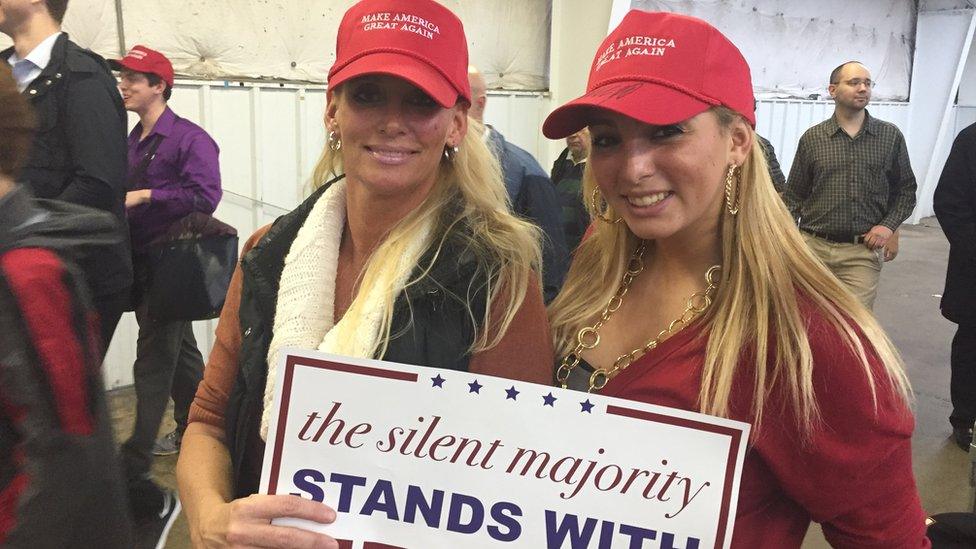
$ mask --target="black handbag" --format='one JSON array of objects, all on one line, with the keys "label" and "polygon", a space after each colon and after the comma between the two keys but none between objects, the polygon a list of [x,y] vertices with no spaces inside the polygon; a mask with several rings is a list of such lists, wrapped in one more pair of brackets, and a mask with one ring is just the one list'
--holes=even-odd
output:
[{"label": "black handbag", "polygon": [[146,297],[149,317],[158,322],[203,320],[214,318],[220,314],[238,258],[238,237],[236,229],[208,215],[196,212],[173,224],[165,233],[150,244],[149,257],[151,280]]},{"label": "black handbag", "polygon": [[932,544],[932,549],[970,549],[976,546],[976,514],[964,512],[944,513],[929,517],[927,523],[929,523],[927,534]]}]

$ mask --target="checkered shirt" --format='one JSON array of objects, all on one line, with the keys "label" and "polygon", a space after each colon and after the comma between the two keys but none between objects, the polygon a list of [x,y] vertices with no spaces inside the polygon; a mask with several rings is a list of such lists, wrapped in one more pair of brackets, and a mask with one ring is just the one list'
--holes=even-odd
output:
[{"label": "checkered shirt", "polygon": [[895,125],[872,117],[866,112],[866,117],[860,131],[853,138],[843,131],[834,116],[806,131],[799,142],[784,194],[784,200],[801,229],[814,232],[847,235],[861,235],[877,224],[895,230],[913,211],[916,201],[916,181],[911,166],[904,137]]}]

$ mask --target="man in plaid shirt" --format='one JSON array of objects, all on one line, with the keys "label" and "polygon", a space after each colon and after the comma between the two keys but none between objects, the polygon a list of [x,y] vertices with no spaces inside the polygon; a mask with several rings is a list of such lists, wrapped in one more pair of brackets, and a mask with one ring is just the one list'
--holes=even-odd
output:
[{"label": "man in plaid shirt", "polygon": [[832,71],[828,90],[835,103],[834,116],[807,130],[801,138],[784,193],[784,199],[811,249],[824,263],[869,309],[873,307],[883,259],[888,259],[886,248],[895,230],[911,213],[915,206],[916,181],[911,168],[904,137],[895,125],[872,117],[866,109],[874,83],[867,68],[857,61],[850,61],[841,65]]}]

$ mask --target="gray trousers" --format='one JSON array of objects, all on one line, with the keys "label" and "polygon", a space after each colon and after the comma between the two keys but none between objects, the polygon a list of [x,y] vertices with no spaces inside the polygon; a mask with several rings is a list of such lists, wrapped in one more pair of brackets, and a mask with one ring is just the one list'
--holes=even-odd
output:
[{"label": "gray trousers", "polygon": [[137,478],[149,473],[153,460],[152,451],[170,396],[174,399],[174,418],[180,433],[186,428],[189,408],[203,374],[204,363],[192,331],[192,323],[188,321],[158,323],[149,318],[145,302],[135,310],[139,330],[137,345],[137,356],[133,367],[136,396],[136,418],[132,436],[122,445],[121,454],[127,479]]}]

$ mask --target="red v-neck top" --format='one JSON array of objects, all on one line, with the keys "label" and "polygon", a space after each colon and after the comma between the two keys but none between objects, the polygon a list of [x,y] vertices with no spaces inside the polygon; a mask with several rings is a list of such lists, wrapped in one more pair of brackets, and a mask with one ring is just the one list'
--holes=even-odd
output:
[{"label": "red v-neck top", "polygon": [[[774,388],[767,400],[762,424],[751,439],[745,458],[732,543],[732,548],[783,548],[800,547],[811,520],[821,523],[825,537],[834,547],[899,549],[930,547],[912,470],[911,443],[914,419],[910,410],[884,379],[879,359],[868,353],[877,384],[878,406],[875,412],[866,375],[855,354],[849,350],[822,314],[808,310],[806,316],[814,363],[814,388],[823,423],[814,429],[811,442],[804,444],[798,435],[795,420],[781,387]],[[601,394],[663,406],[696,411],[706,342],[701,326],[693,326],[674,335],[610,381]],[[750,383],[737,383],[730,400],[732,419],[749,422],[752,394]],[[739,380],[752,380],[751,365],[743,361]]]}]

